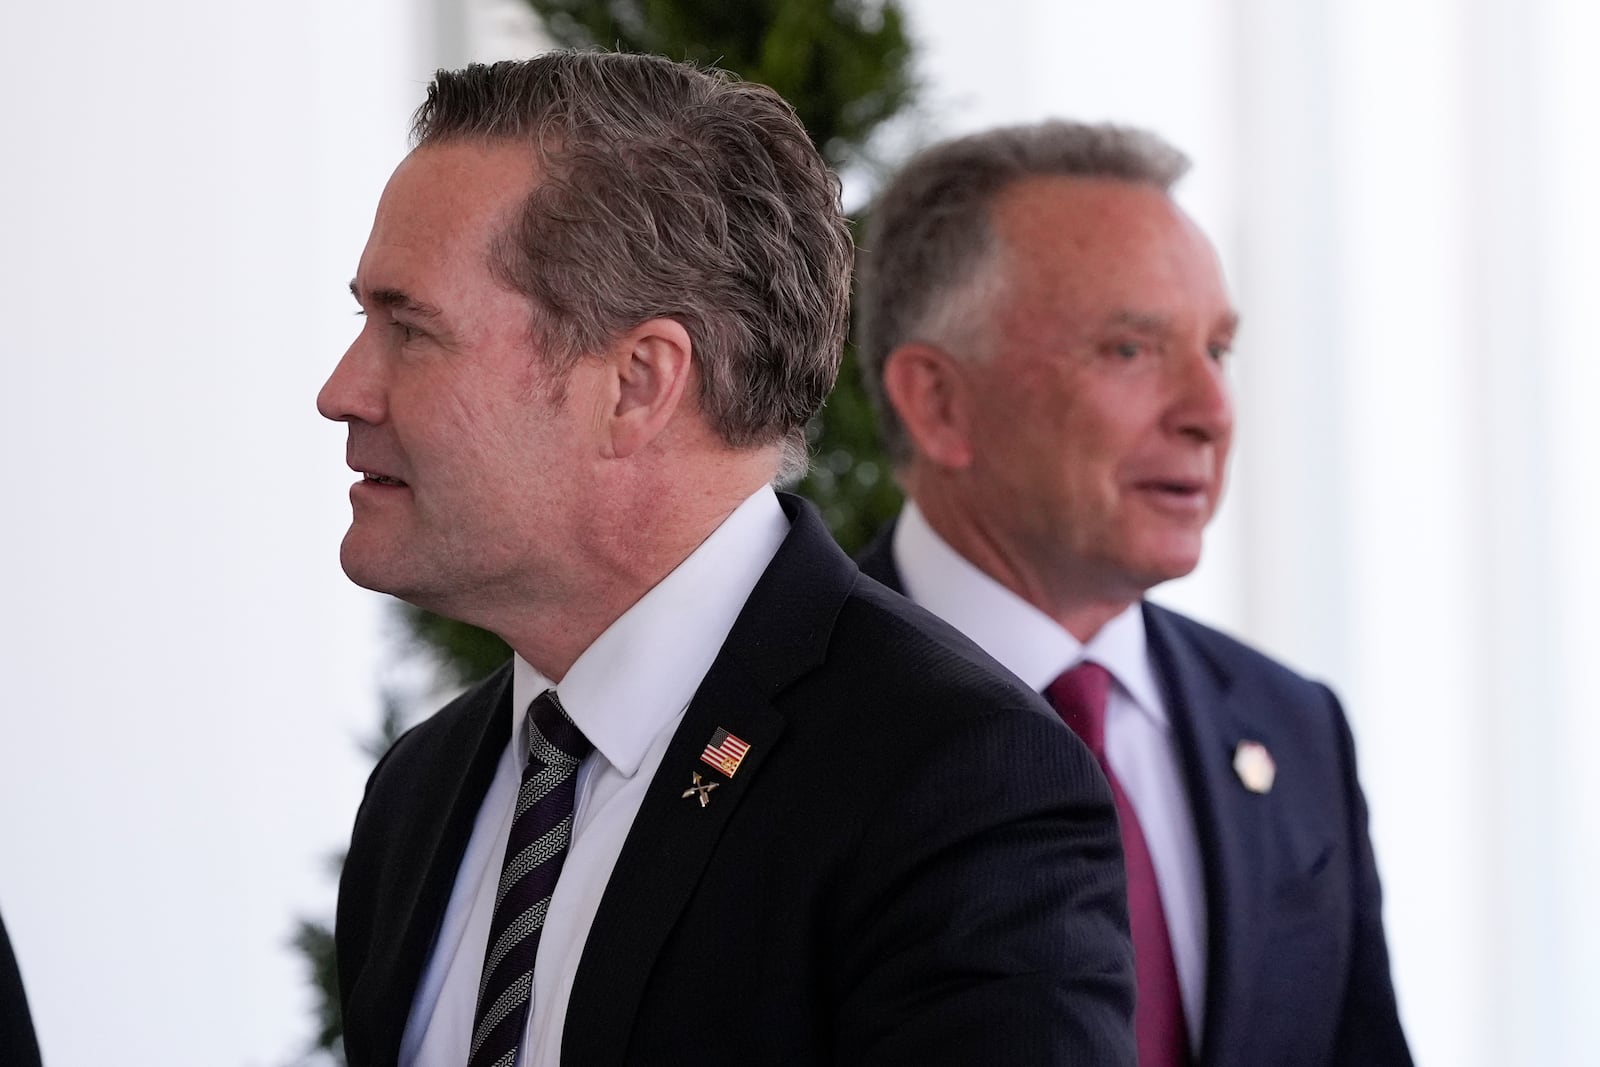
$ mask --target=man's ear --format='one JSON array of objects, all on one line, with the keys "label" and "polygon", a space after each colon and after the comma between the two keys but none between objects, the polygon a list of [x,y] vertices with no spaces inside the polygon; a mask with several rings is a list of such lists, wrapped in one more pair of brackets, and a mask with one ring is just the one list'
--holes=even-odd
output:
[{"label": "man's ear", "polygon": [[971,464],[973,456],[970,434],[966,381],[954,358],[940,348],[922,343],[911,343],[895,348],[887,357],[883,371],[883,383],[886,396],[904,426],[916,454],[941,467],[963,469]]},{"label": "man's ear", "polygon": [[609,351],[609,364],[613,374],[614,389],[607,418],[611,456],[622,459],[643,449],[665,429],[678,411],[693,374],[691,339],[682,324],[670,318],[655,318],[638,325],[618,339]]}]

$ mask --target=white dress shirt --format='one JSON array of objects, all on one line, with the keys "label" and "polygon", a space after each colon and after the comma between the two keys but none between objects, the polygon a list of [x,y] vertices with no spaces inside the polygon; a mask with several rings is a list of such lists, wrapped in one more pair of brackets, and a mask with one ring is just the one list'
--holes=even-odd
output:
[{"label": "white dress shirt", "polygon": [[1061,625],[971,564],[934,531],[913,503],[906,503],[893,536],[892,551],[907,596],[957,628],[1036,691],[1042,691],[1064,671],[1086,659],[1104,666],[1114,678],[1107,706],[1106,743],[1108,760],[1136,813],[1150,851],[1172,946],[1191,1047],[1198,1050],[1203,1026],[1207,955],[1204,881],[1191,807],[1185,790],[1164,699],[1150,660],[1142,611],[1137,602],[1110,621],[1083,645]]},{"label": "white dress shirt", "polygon": [[[558,1067],[565,1014],[573,980],[600,899],[646,790],[693,695],[727,637],[741,609],[790,527],[772,489],[764,487],[745,501],[693,553],[608,628],[582,653],[556,688],[562,705],[596,750],[579,766],[571,843],[546,918],[536,958],[528,1030],[517,1063],[523,1067]],[[476,999],[497,886],[526,754],[526,714],[531,700],[553,684],[519,656],[514,665],[511,737],[476,819],[442,923],[412,1005],[399,1056],[400,1067],[460,1067],[467,1062]]]}]

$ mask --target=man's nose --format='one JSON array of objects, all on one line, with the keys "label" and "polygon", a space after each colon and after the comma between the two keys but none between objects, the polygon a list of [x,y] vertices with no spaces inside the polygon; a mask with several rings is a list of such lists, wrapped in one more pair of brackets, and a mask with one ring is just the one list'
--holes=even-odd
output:
[{"label": "man's nose", "polygon": [[1174,371],[1173,396],[1169,417],[1174,431],[1205,442],[1225,439],[1231,432],[1233,421],[1231,390],[1224,363],[1208,345],[1203,345],[1185,354]]},{"label": "man's nose", "polygon": [[317,396],[317,408],[320,414],[331,420],[344,422],[359,421],[374,424],[384,421],[385,409],[384,390],[369,345],[365,344],[366,331],[362,332],[344,353]]}]

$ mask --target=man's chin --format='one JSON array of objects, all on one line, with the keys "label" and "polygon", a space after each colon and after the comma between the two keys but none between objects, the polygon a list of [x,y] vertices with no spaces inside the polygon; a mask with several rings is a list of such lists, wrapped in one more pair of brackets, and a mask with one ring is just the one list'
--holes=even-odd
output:
[{"label": "man's chin", "polygon": [[351,582],[363,588],[407,599],[400,590],[406,585],[397,563],[402,557],[394,551],[379,551],[364,542],[356,528],[352,527],[341,545],[340,560],[342,569]]},{"label": "man's chin", "polygon": [[1187,576],[1195,570],[1201,558],[1201,538],[1198,532],[1192,533],[1185,532],[1128,541],[1117,568],[1125,577],[1146,591],[1163,583]]},{"label": "man's chin", "polygon": [[1143,561],[1143,565],[1139,567],[1140,583],[1146,591],[1164,583],[1185,577],[1193,572],[1199,564],[1199,551],[1191,552],[1171,552],[1155,555]]}]

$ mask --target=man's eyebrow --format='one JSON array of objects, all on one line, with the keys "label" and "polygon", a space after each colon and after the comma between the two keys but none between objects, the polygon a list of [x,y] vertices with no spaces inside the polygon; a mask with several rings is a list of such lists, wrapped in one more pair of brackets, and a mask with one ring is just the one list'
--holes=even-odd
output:
[{"label": "man's eyebrow", "polygon": [[1170,320],[1166,315],[1128,310],[1119,310],[1108,316],[1107,323],[1113,327],[1129,328],[1141,332],[1154,333],[1163,331],[1169,326]]},{"label": "man's eyebrow", "polygon": [[1230,310],[1220,324],[1221,330],[1230,337],[1236,335],[1240,329],[1241,319],[1239,312]]},{"label": "man's eyebrow", "polygon": [[[1142,332],[1154,333],[1162,331],[1170,327],[1171,321],[1167,316],[1129,310],[1114,312],[1108,319],[1108,324],[1115,327],[1129,328]],[[1241,318],[1238,313],[1231,310],[1215,324],[1220,332],[1230,335],[1237,333]]]},{"label": "man's eyebrow", "polygon": [[367,293],[367,300],[363,301],[356,282],[352,279],[349,286],[352,297],[364,306],[368,303],[380,308],[404,311],[425,318],[438,318],[442,313],[438,308],[415,299],[401,290],[390,288],[375,289]]}]

